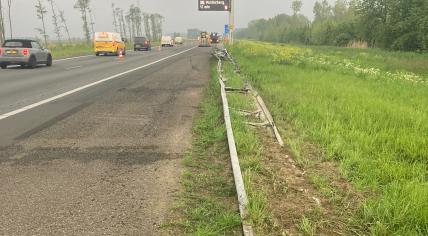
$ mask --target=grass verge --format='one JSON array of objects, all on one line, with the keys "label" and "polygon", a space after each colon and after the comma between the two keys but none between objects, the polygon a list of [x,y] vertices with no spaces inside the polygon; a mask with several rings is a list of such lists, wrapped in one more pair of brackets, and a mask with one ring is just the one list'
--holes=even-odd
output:
[{"label": "grass verge", "polygon": [[[249,207],[250,220],[257,235],[326,235],[349,234],[349,230],[344,226],[350,224],[349,217],[350,213],[355,211],[355,207],[348,207],[349,203],[357,200],[352,191],[345,190],[346,182],[339,178],[334,172],[334,167],[330,167],[309,155],[305,149],[296,151],[302,142],[299,137],[298,142],[289,142],[289,149],[281,149],[274,139],[271,128],[256,128],[249,126],[247,122],[258,123],[263,122],[255,116],[243,116],[240,111],[256,111],[255,99],[249,94],[233,93],[228,95],[229,103],[231,110],[233,127],[235,136],[246,188],[249,199]],[[233,66],[229,63],[225,63],[224,72],[227,79],[227,85],[232,87],[241,88],[246,82],[244,78],[234,72]],[[311,177],[309,173],[316,173],[330,184],[314,186],[311,181]],[[296,161],[290,158],[291,154]]]},{"label": "grass verge", "polygon": [[[315,48],[307,48],[251,43],[240,43],[231,50],[239,61],[243,72],[256,88],[261,92],[283,133],[294,130],[297,135],[288,137],[288,141],[298,155],[306,159],[307,143],[313,143],[323,161],[329,161],[338,165],[338,171],[358,189],[367,198],[352,217],[352,222],[345,226],[354,232],[377,235],[428,235],[428,122],[428,88],[426,81],[428,60],[425,55],[402,53],[391,53],[367,50]],[[310,175],[311,184],[328,198],[337,198],[338,192],[323,175]],[[312,223],[303,218],[300,229],[310,236]],[[315,163],[301,161],[302,166],[313,166]]]},{"label": "grass verge", "polygon": [[81,43],[79,44],[69,44],[55,45],[51,45],[50,48],[53,58],[57,59],[60,58],[64,58],[77,56],[92,55],[93,53],[93,46],[90,44]]}]

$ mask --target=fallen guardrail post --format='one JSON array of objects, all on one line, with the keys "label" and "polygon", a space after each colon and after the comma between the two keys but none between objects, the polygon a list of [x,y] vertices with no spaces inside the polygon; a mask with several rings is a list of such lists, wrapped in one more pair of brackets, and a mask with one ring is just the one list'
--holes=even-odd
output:
[{"label": "fallen guardrail post", "polygon": [[260,109],[261,109],[270,125],[278,142],[278,144],[282,147],[284,146],[284,142],[279,132],[272,116],[264,102],[262,98],[258,93],[253,90],[252,90],[257,104]]}]

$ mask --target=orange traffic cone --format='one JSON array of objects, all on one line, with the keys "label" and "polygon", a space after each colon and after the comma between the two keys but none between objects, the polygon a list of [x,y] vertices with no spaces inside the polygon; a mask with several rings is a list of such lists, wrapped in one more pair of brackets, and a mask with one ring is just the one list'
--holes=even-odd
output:
[{"label": "orange traffic cone", "polygon": [[119,60],[123,60],[124,58],[123,52],[121,49],[119,52],[119,57],[118,55],[119,59]]}]

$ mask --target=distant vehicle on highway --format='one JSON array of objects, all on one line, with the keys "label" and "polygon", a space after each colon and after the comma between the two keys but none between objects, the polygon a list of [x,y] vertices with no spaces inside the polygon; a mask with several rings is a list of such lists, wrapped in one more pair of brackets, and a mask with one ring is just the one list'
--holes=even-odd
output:
[{"label": "distant vehicle on highway", "polygon": [[162,47],[173,47],[174,45],[174,41],[171,36],[162,36],[161,43]]},{"label": "distant vehicle on highway", "polygon": [[119,33],[109,32],[96,32],[94,38],[94,48],[96,56],[109,54],[118,55],[120,54],[120,51],[124,56],[126,53],[126,46],[124,41]]},{"label": "distant vehicle on highway", "polygon": [[217,33],[213,32],[212,34],[211,32],[210,39],[212,44],[218,44],[220,41],[220,35]]},{"label": "distant vehicle on highway", "polygon": [[184,44],[184,40],[183,37],[175,37],[174,41],[176,45],[177,44],[181,44],[180,45]]},{"label": "distant vehicle on highway", "polygon": [[146,50],[147,51],[151,50],[151,41],[149,40],[145,37],[135,37],[134,40],[134,51]]},{"label": "distant vehicle on highway", "polygon": [[0,66],[2,69],[6,69],[8,65],[19,65],[23,67],[34,68],[39,64],[44,64],[49,67],[52,65],[52,56],[50,51],[41,46],[38,42],[33,40],[17,39],[11,39],[5,41],[0,49]]},{"label": "distant vehicle on highway", "polygon": [[211,45],[209,36],[207,32],[201,32],[200,36],[199,37],[199,47],[210,47]]}]

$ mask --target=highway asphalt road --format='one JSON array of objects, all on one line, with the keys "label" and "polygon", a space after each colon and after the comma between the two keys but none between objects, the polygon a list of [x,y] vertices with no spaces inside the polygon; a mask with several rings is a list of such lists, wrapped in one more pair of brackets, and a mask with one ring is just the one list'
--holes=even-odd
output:
[{"label": "highway asphalt road", "polygon": [[52,68],[42,67],[35,69],[12,68],[0,71],[0,235],[158,235],[160,226],[168,216],[180,191],[181,159],[191,143],[191,127],[210,76],[210,49],[188,45],[151,52],[130,52],[123,61],[115,57],[97,57],[93,56],[57,61]]}]

